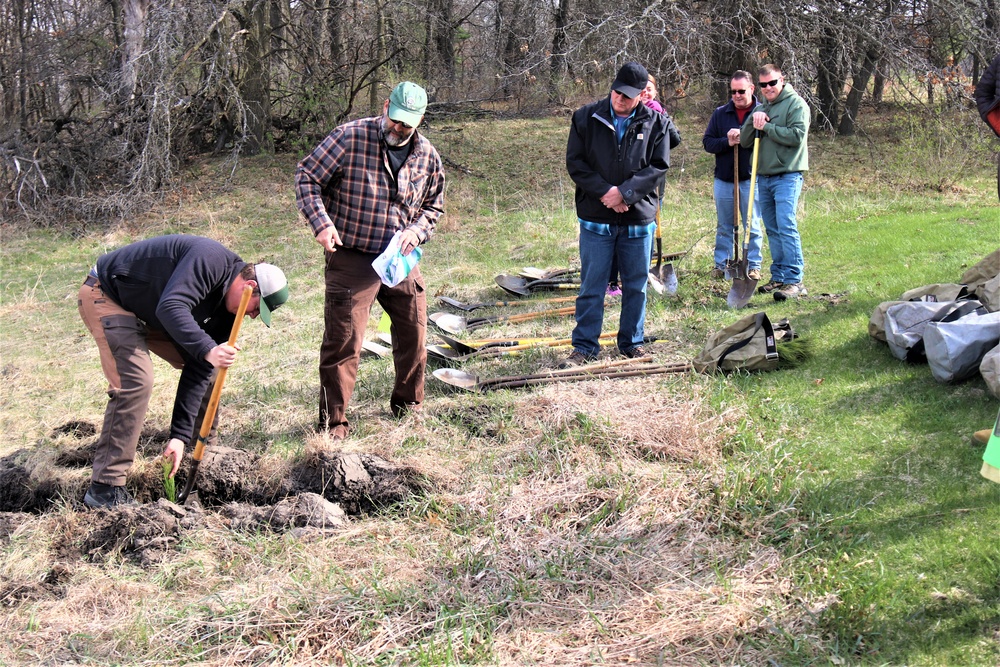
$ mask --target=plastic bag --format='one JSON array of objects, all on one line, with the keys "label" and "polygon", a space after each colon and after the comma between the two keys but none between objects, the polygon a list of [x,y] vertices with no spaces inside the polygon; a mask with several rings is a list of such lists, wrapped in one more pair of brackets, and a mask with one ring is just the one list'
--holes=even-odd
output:
[{"label": "plastic bag", "polygon": [[402,255],[400,251],[400,237],[403,231],[397,231],[392,238],[388,246],[372,263],[373,268],[379,276],[382,283],[389,287],[394,287],[403,281],[417,264],[423,254],[419,246],[414,248],[408,255]]}]

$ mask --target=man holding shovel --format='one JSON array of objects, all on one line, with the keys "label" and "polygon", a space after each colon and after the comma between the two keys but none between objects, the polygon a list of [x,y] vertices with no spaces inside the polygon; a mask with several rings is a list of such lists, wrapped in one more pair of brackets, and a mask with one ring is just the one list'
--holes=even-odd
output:
[{"label": "man holding shovel", "polygon": [[576,210],[580,225],[581,286],[575,312],[576,324],[572,334],[573,351],[563,363],[564,367],[583,364],[596,359],[600,350],[599,339],[603,324],[605,294],[611,271],[612,258],[617,256],[622,288],[621,316],[617,342],[620,352],[628,358],[647,356],[643,345],[647,279],[658,201],[657,186],[669,167],[669,146],[666,117],[641,104],[641,94],[647,85],[648,73],[640,63],[628,62],[619,70],[608,97],[579,109],[573,114],[567,147],[566,163],[569,174],[576,185]]},{"label": "man holding shovel", "polygon": [[205,412],[215,369],[230,367],[238,350],[226,343],[246,285],[253,291],[245,312],[270,326],[271,313],[288,299],[287,281],[281,270],[269,263],[249,264],[214,240],[195,236],[169,235],[137,242],[101,256],[79,290],[78,306],[80,315],[98,345],[102,368],[109,383],[109,400],[94,456],[92,481],[83,501],[90,508],[111,507],[135,503],[124,487],[127,473],[132,464],[153,387],[153,368],[150,351],[181,370],[170,427],[170,439],[162,455],[172,462],[171,477],[177,472],[186,445],[194,438],[198,415]]},{"label": "man holding shovel", "polygon": [[749,149],[759,144],[757,193],[772,260],[770,281],[757,289],[762,293],[773,293],[776,302],[808,295],[803,280],[804,264],[800,238],[797,226],[797,207],[803,184],[803,172],[808,171],[808,153],[807,140],[810,117],[808,105],[785,81],[780,68],[773,64],[766,64],[758,70],[760,90],[765,102],[753,110],[741,128],[740,148]]},{"label": "man holding shovel", "polygon": [[737,70],[730,79],[730,100],[713,112],[703,137],[703,144],[706,151],[715,155],[714,186],[714,197],[717,214],[717,228],[714,255],[714,267],[711,273],[712,279],[722,279],[726,274],[727,264],[732,260],[734,244],[739,244],[739,228],[734,229],[735,210],[734,178],[738,178],[739,190],[740,215],[744,225],[750,225],[750,233],[747,257],[749,270],[746,278],[755,281],[760,280],[762,238],[760,228],[760,214],[758,202],[755,198],[752,216],[747,211],[750,193],[751,163],[752,150],[739,151],[740,128],[758,102],[754,95],[754,86],[751,74],[742,70]]},{"label": "man holding shovel", "polygon": [[381,115],[349,122],[334,129],[299,165],[296,174],[296,202],[325,252],[325,329],[320,352],[320,385],[319,428],[338,441],[348,435],[346,412],[355,385],[366,325],[374,302],[378,301],[391,321],[395,382],[389,406],[395,417],[419,408],[423,400],[427,354],[425,346],[427,316],[425,285],[417,266],[392,288],[382,283],[372,263],[398,233],[399,251],[404,257],[430,238],[443,211],[445,178],[439,153],[418,130],[427,106],[426,91],[415,83],[404,82],[397,85],[384,102]]}]

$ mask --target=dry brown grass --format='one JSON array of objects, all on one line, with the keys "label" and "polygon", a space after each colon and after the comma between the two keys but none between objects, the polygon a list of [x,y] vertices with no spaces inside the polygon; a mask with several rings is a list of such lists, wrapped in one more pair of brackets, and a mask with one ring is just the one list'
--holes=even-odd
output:
[{"label": "dry brown grass", "polygon": [[[781,612],[788,589],[778,552],[747,535],[720,531],[719,508],[713,499],[721,448],[744,417],[736,408],[717,415],[705,406],[702,377],[555,384],[535,392],[511,392],[501,396],[457,395],[437,401],[425,414],[399,422],[362,409],[369,437],[348,441],[349,447],[380,454],[423,471],[434,488],[427,496],[378,516],[358,517],[336,535],[236,534],[211,512],[202,527],[188,533],[172,557],[146,570],[115,554],[91,561],[66,556],[87,530],[87,515],[64,508],[26,521],[9,536],[0,577],[4,583],[51,583],[2,600],[7,612],[0,623],[0,662],[141,662],[225,665],[425,662],[517,664],[694,664],[756,661],[761,657],[745,640],[761,633],[765,617]],[[319,435],[306,437],[305,456],[330,446]],[[284,470],[277,457],[263,464],[275,476]]]}]

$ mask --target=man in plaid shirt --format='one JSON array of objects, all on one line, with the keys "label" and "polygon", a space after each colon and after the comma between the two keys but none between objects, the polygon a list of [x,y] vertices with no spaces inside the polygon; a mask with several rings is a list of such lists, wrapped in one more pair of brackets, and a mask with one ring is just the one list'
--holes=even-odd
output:
[{"label": "man in plaid shirt", "polygon": [[348,433],[346,409],[354,388],[365,329],[373,303],[377,300],[392,321],[395,384],[389,402],[393,414],[398,417],[420,407],[424,396],[426,317],[425,285],[418,266],[395,288],[383,285],[371,262],[385,249],[396,232],[401,230],[401,253],[407,255],[431,237],[444,206],[444,172],[439,154],[426,138],[417,132],[428,102],[424,89],[409,81],[398,84],[384,103],[382,115],[349,122],[334,129],[298,166],[296,177],[296,202],[325,252],[325,330],[320,353],[320,393],[319,426],[334,439],[343,439]]}]

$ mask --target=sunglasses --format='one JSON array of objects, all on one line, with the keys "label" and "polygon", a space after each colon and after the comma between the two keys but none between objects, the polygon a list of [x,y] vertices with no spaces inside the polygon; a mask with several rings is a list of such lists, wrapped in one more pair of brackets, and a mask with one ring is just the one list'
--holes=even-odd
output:
[{"label": "sunglasses", "polygon": [[389,117],[389,121],[407,130],[413,129],[413,126],[407,124],[401,121],[395,120]]},{"label": "sunglasses", "polygon": [[780,82],[780,78],[769,81],[761,81],[760,84],[761,87],[764,88],[775,86]]},{"label": "sunglasses", "polygon": [[731,95],[741,95],[747,92],[747,89],[731,89],[730,91]]}]

